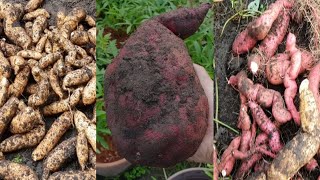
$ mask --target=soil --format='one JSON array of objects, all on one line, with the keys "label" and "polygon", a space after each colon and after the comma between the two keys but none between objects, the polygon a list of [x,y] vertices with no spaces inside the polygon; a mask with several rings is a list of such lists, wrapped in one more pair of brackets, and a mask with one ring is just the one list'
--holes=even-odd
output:
[{"label": "soil", "polygon": [[[112,132],[114,142],[120,155],[134,163],[153,166],[166,167],[186,159],[192,155],[200,144],[207,128],[208,104],[199,80],[196,75],[193,68],[191,59],[185,46],[183,41],[162,25],[155,21],[151,20],[141,25],[133,35],[129,38],[119,54],[107,68],[105,87],[107,102],[106,106],[108,117],[108,124]],[[136,155],[138,151],[143,156]]]},{"label": "soil", "polygon": [[[71,11],[75,7],[82,7],[86,9],[87,13],[91,15],[91,16],[95,16],[95,1],[87,0],[60,0],[54,1],[44,0],[43,4],[43,8],[44,8],[52,15],[49,21],[49,25],[55,25],[55,20],[56,14],[59,10],[63,10],[67,13]],[[37,173],[38,177],[41,177],[43,172],[42,165],[42,161],[34,162],[31,157],[32,152],[35,148],[27,148],[29,149],[24,149],[11,153],[4,153],[6,160],[20,159],[22,163],[27,165],[31,168]],[[65,165],[60,169],[61,171],[74,170],[80,170],[80,166],[78,164],[76,156],[69,163]],[[76,128],[67,131],[65,135],[60,139],[59,143],[68,138],[76,136]],[[47,117],[43,119],[46,123],[46,132],[50,127],[51,125],[57,117],[46,118]],[[80,110],[86,113],[89,118],[92,118],[93,107],[85,108],[79,107]],[[24,6],[28,1],[15,0],[6,0],[9,2],[22,3]],[[9,137],[11,135],[7,132],[2,139]]]},{"label": "soil", "polygon": [[[232,44],[235,38],[245,27],[252,19],[244,19],[240,21],[237,19],[231,20],[225,28],[223,33],[221,34],[224,25],[227,20],[236,13],[231,7],[231,1],[225,1],[222,3],[216,3],[214,6],[215,17],[214,15],[215,43],[215,66],[216,64],[215,74],[218,81],[218,102],[219,104],[218,119],[224,123],[232,127],[240,132],[236,126],[240,104],[239,93],[226,83],[231,75],[235,75],[242,70],[247,70],[245,55],[240,57],[233,57],[231,53]],[[219,127],[215,127],[215,138],[217,147],[219,151],[218,153],[221,157],[224,149],[228,146],[232,139],[238,135],[232,131],[220,125]],[[308,47],[308,37],[306,37],[306,25],[298,25],[291,22],[289,31],[297,35],[297,40],[300,47]],[[282,141],[286,142],[296,134],[299,128],[291,121],[280,128]],[[283,95],[284,89],[282,86],[274,86],[269,84],[261,77],[253,77],[249,75],[255,82],[260,82],[266,87],[280,91]],[[316,179],[320,173],[319,169],[312,172],[307,172],[304,170],[299,171],[304,179]],[[261,3],[268,4],[274,2],[269,0],[262,0]],[[270,108],[266,111],[267,117],[271,117]],[[239,160],[232,173],[234,175],[239,164]],[[250,0],[243,1],[245,7],[247,7],[247,3],[252,2]],[[279,48],[280,52],[284,51],[284,43]],[[297,81],[298,86],[303,78],[303,77],[299,77]],[[298,97],[295,98],[295,103],[298,108]]]}]

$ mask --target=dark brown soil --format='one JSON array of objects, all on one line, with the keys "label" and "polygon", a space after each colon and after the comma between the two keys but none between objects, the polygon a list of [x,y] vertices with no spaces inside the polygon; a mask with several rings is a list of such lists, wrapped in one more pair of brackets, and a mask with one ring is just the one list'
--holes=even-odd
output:
[{"label": "dark brown soil", "polygon": [[106,75],[105,89],[106,97],[106,106],[108,117],[108,123],[113,135],[113,139],[120,156],[124,157],[131,162],[139,164],[164,167],[172,165],[184,160],[191,156],[196,150],[200,144],[205,133],[207,126],[208,105],[206,97],[193,68],[191,59],[185,46],[183,41],[166,28],[157,22],[151,20],[140,26],[137,30],[126,42],[125,46],[121,49],[119,54],[107,68]]},{"label": "dark brown soil", "polygon": [[[95,1],[87,0],[60,0],[54,1],[44,0],[43,4],[43,8],[45,8],[51,15],[49,22],[50,25],[55,25],[56,14],[59,10],[63,10],[67,13],[71,11],[75,7],[81,7],[85,8],[88,14],[95,16]],[[24,149],[11,153],[4,153],[6,160],[20,159],[22,163],[27,165],[33,169],[37,174],[40,178],[43,172],[42,165],[42,161],[35,162],[31,159],[31,155],[34,148],[27,148],[29,149]],[[79,170],[80,168],[77,161],[76,156],[71,162],[67,164],[61,169],[62,171],[67,170]],[[70,129],[62,138],[59,143],[66,139],[71,137],[76,136],[76,129]],[[46,131],[48,130],[53,122],[56,118],[55,116],[51,118],[45,118],[44,120],[46,123]],[[22,3],[24,6],[28,1],[16,0],[7,0],[7,2],[11,2]],[[92,113],[92,107],[86,108],[87,114],[91,119]],[[3,138],[9,137],[11,135],[8,133],[6,133]]]},{"label": "dark brown soil", "polygon": [[[246,55],[234,58],[231,53],[232,44],[235,38],[245,27],[252,19],[244,19],[240,21],[237,19],[228,23],[224,30],[223,34],[221,35],[224,23],[232,16],[236,13],[231,7],[230,1],[225,1],[222,3],[216,3],[214,7],[215,17],[214,21],[215,37],[215,66],[216,64],[215,74],[218,81],[219,109],[218,119],[224,123],[229,125],[240,132],[236,126],[240,104],[239,93],[226,83],[231,75],[237,74],[240,70],[246,70]],[[215,128],[215,137],[217,144],[220,157],[223,151],[237,134],[230,130],[220,125],[217,131]],[[308,26],[298,25],[291,22],[290,27],[290,31],[295,33],[297,36],[297,40],[300,47],[308,47],[308,38],[304,29]],[[299,129],[292,121],[281,126],[281,135],[282,141],[286,142],[296,134]],[[283,94],[284,89],[283,86],[274,86],[269,84],[261,77],[253,77],[249,75],[250,78],[256,82],[263,83],[265,87],[271,88],[279,91]],[[315,171],[310,173],[311,172],[300,171],[304,179],[316,179],[320,173],[319,168]],[[278,48],[281,53],[284,49],[284,45],[283,44]],[[235,173],[240,161],[235,165],[233,173]],[[266,111],[268,117],[271,117],[270,110]],[[266,4],[274,1],[263,1],[261,3]],[[298,108],[298,97],[296,97],[295,102]],[[298,85],[300,84],[302,76],[297,81]],[[248,0],[242,2],[246,4]]]}]

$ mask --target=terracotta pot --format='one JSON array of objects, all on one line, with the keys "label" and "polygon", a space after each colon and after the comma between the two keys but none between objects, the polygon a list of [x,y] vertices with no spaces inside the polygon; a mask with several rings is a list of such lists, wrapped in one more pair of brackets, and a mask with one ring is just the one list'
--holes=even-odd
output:
[{"label": "terracotta pot", "polygon": [[104,136],[102,136],[108,144],[109,145],[109,149],[108,150],[104,149],[99,143],[97,146],[101,151],[101,154],[97,155],[97,164],[96,168],[97,174],[102,176],[109,177],[115,176],[125,171],[131,164],[125,159],[119,156],[115,149],[114,145],[112,142],[112,137],[108,135]]},{"label": "terracotta pot", "polygon": [[98,175],[104,176],[108,177],[115,176],[126,170],[131,164],[125,159],[124,158],[117,161],[108,163],[101,163],[97,162],[96,171]]},{"label": "terracotta pot", "polygon": [[168,178],[167,180],[211,180],[211,178],[207,175],[206,175],[204,171],[208,169],[206,168],[190,168],[178,172]]}]

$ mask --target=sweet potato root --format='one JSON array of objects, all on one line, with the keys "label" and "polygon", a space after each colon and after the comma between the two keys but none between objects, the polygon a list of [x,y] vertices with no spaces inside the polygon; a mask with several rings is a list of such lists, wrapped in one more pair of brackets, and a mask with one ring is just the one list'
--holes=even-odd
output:
[{"label": "sweet potato root", "polygon": [[78,159],[78,161],[80,165],[82,170],[84,170],[89,157],[88,158],[89,153],[88,144],[85,132],[84,133],[84,129],[83,131],[78,131],[76,146],[76,151]]},{"label": "sweet potato root", "polygon": [[290,112],[286,109],[282,98],[280,93],[273,90],[264,88],[262,85],[258,84],[253,84],[253,82],[249,79],[248,79],[246,74],[244,71],[240,71],[236,76],[231,76],[228,82],[230,84],[238,88],[239,92],[243,94],[246,98],[256,102],[260,105],[267,108],[272,106],[272,113],[275,119],[276,120],[280,123],[284,123],[290,120],[291,116]]},{"label": "sweet potato root", "polygon": [[80,85],[87,82],[95,75],[96,71],[95,63],[92,63],[88,65],[83,67],[83,68],[67,73],[65,77],[63,79],[63,83],[62,85],[63,89],[68,90],[69,87]]},{"label": "sweet potato root", "polygon": [[8,89],[10,84],[9,83],[8,79],[6,77],[2,77],[0,81],[0,108],[4,105],[9,97]]},{"label": "sweet potato root", "polygon": [[275,22],[273,24],[268,34],[263,40],[259,46],[258,49],[254,49],[255,53],[249,56],[248,59],[248,66],[252,73],[255,74],[259,71],[265,72],[265,65],[268,64],[269,59],[274,55],[279,46],[283,40],[286,34],[289,24],[290,18],[289,11],[287,10],[282,10]]},{"label": "sweet potato root", "polygon": [[280,53],[282,54],[278,54],[272,57],[267,64],[266,69],[266,76],[268,80],[271,84],[278,85],[282,84],[287,70],[290,64],[289,58],[290,59],[289,55],[286,53]]},{"label": "sweet potato root", "polygon": [[49,180],[53,180],[70,179],[79,179],[88,180],[95,180],[96,178],[96,171],[92,169],[84,171],[73,171],[57,172],[52,174],[49,178]]},{"label": "sweet potato root", "polygon": [[89,143],[90,143],[92,148],[96,151],[96,126],[90,123],[90,121],[86,116],[85,114],[80,111],[76,111],[74,114],[74,122],[76,126],[78,132],[83,131],[84,131]]},{"label": "sweet potato root", "polygon": [[76,147],[75,149],[76,143],[76,137],[73,137],[60,143],[57,147],[52,150],[44,161],[43,164],[43,172],[42,179],[48,179],[49,175],[50,172],[54,172],[60,169],[60,168],[65,162],[76,154]]},{"label": "sweet potato root", "polygon": [[67,111],[74,107],[79,103],[81,96],[81,94],[83,90],[82,86],[81,88],[77,88],[68,98],[55,102],[52,103],[48,105],[43,108],[43,113],[45,116],[57,114]]},{"label": "sweet potato root", "polygon": [[31,131],[24,134],[16,134],[4,140],[0,143],[0,151],[5,152],[10,152],[18,150],[35,146],[41,141],[45,134],[45,126],[43,121],[41,122],[43,123],[39,125]]},{"label": "sweet potato root", "polygon": [[82,101],[84,105],[94,104],[93,103],[95,102],[96,98],[96,77],[94,76],[87,84],[84,88],[82,95]]},{"label": "sweet potato root", "polygon": [[32,158],[35,162],[36,161],[43,159],[54,147],[67,130],[71,127],[73,119],[73,116],[71,112],[65,112],[53,123],[45,136],[38,146],[35,149],[32,154]]},{"label": "sweet potato root", "polygon": [[16,97],[12,97],[1,107],[0,112],[1,116],[0,117],[0,136],[2,135],[7,128],[8,125],[16,113],[16,112],[18,108],[19,101]]},{"label": "sweet potato root", "polygon": [[31,180],[38,180],[38,178],[36,174],[31,168],[26,165],[20,164],[5,160],[0,160],[0,178],[3,179],[12,179]]},{"label": "sweet potato root", "polygon": [[51,69],[49,73],[49,81],[52,88],[54,92],[58,95],[60,99],[63,99],[64,95],[64,92],[61,87],[59,82],[59,78],[54,69]]},{"label": "sweet potato root", "polygon": [[241,137],[237,137],[233,139],[227,148],[224,152],[221,157],[221,161],[218,166],[219,173],[220,172],[221,172],[223,176],[229,176],[234,166],[236,160],[232,155],[232,151],[239,148],[241,140]]},{"label": "sweet potato root", "polygon": [[25,7],[25,11],[30,12],[38,8],[43,1],[44,0],[29,0]]},{"label": "sweet potato root", "polygon": [[50,16],[50,15],[47,10],[40,8],[36,10],[25,14],[23,18],[23,20],[27,21],[32,20],[39,16],[43,16],[47,18],[51,17]]},{"label": "sweet potato root", "polygon": [[22,110],[21,108],[19,112],[12,120],[10,126],[10,132],[14,134],[19,134],[28,132],[35,128],[35,126],[36,126],[43,123],[41,115],[39,111],[34,109],[30,107],[24,107]]}]

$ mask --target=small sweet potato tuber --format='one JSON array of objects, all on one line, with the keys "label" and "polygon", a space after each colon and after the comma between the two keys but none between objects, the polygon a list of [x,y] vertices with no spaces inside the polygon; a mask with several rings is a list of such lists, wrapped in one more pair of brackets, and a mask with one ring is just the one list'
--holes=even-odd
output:
[{"label": "small sweet potato tuber", "polygon": [[83,67],[83,68],[72,71],[66,74],[66,75],[63,79],[63,83],[62,85],[63,89],[67,90],[68,88],[73,86],[80,85],[87,82],[95,75],[96,71],[95,63],[92,63],[88,65]]},{"label": "small sweet potato tuber", "polygon": [[13,135],[8,138],[4,140],[0,143],[0,151],[3,152],[10,152],[18,150],[35,146],[41,141],[45,134],[45,126],[43,121],[41,120],[42,121],[40,125],[39,125],[31,131],[24,134],[17,134]]},{"label": "small sweet potato tuber", "polygon": [[8,125],[16,113],[16,112],[18,108],[19,101],[16,97],[12,97],[1,107],[0,112],[1,116],[0,117],[0,136],[2,135],[7,128]]},{"label": "small sweet potato tuber", "polygon": [[9,86],[9,94],[14,96],[17,97],[21,97],[19,96],[23,93],[26,86],[27,85],[30,73],[30,69],[29,66],[25,66],[16,76],[13,83]]},{"label": "small sweet potato tuber", "polygon": [[17,75],[24,67],[25,65],[26,67],[27,61],[26,63],[25,59],[20,56],[13,56],[9,57],[9,60],[12,67],[14,71],[14,74]]},{"label": "small sweet potato tuber", "polygon": [[80,111],[77,110],[74,114],[74,122],[76,126],[78,132],[83,131],[85,132],[86,137],[91,145],[92,149],[93,148],[95,152],[96,150],[96,126],[90,123],[90,121],[86,116],[85,114]]},{"label": "small sweet potato tuber", "polygon": [[43,1],[44,0],[29,0],[25,7],[25,11],[29,12],[33,11],[38,8]]},{"label": "small sweet potato tuber", "polygon": [[8,89],[10,84],[9,83],[8,79],[6,77],[2,77],[0,81],[0,108],[5,104],[9,97]]},{"label": "small sweet potato tuber", "polygon": [[40,60],[42,58],[42,54],[36,51],[30,50],[21,50],[23,51],[19,51],[17,54],[18,56],[22,56],[23,58],[30,59]]},{"label": "small sweet potato tuber", "polygon": [[48,78],[49,77],[43,76],[40,81],[38,85],[38,91],[34,94],[30,95],[28,99],[28,105],[34,107],[36,107],[44,104],[47,100],[50,94],[50,84]]},{"label": "small sweet potato tuber", "polygon": [[43,172],[42,179],[48,179],[49,175],[50,172],[54,172],[60,169],[61,167],[66,161],[76,155],[76,137],[74,137],[64,141],[57,146],[52,150],[44,161],[43,164]]},{"label": "small sweet potato tuber", "polygon": [[51,17],[50,16],[50,15],[47,10],[40,8],[36,10],[25,14],[23,18],[23,20],[27,21],[32,20],[39,16],[43,16],[47,18]]},{"label": "small sweet potato tuber", "polygon": [[41,37],[41,35],[46,27],[47,25],[47,18],[45,16],[41,16],[41,14],[39,17],[38,15],[34,21],[32,28],[32,39],[33,43],[37,43]]},{"label": "small sweet potato tuber", "polygon": [[38,125],[42,123],[42,118],[39,111],[34,109],[30,107],[24,107],[22,110],[21,108],[19,112],[12,120],[10,126],[10,132],[14,134],[18,134],[25,133],[30,131]]},{"label": "small sweet potato tuber", "polygon": [[10,63],[7,59],[7,57],[6,59],[4,55],[0,50],[0,62],[1,60],[0,67],[0,77],[10,78],[11,74],[11,67]]},{"label": "small sweet potato tuber", "polygon": [[67,130],[72,126],[73,116],[71,112],[66,112],[61,115],[60,115],[58,119],[54,121],[47,133],[43,139],[40,143],[35,149],[32,154],[32,158],[35,162],[36,161],[43,159],[54,147]]},{"label": "small sweet potato tuber", "polygon": [[82,101],[84,105],[86,105],[93,104],[96,100],[96,77],[94,76],[87,84],[84,88],[84,89],[82,93]]},{"label": "small sweet potato tuber", "polygon": [[78,159],[78,161],[80,165],[82,170],[84,170],[89,157],[87,156],[89,155],[88,144],[86,136],[84,130],[82,131],[78,131],[76,146],[76,151]]},{"label": "small sweet potato tuber", "polygon": [[38,178],[36,174],[31,168],[26,165],[21,164],[12,162],[7,160],[0,160],[0,178],[11,180],[15,179],[32,180],[38,180]]},{"label": "small sweet potato tuber", "polygon": [[228,82],[230,84],[238,88],[239,92],[243,94],[246,98],[256,102],[260,105],[267,108],[272,106],[272,113],[276,121],[280,123],[284,123],[290,120],[291,118],[291,114],[286,108],[280,93],[271,89],[264,88],[262,85],[258,84],[254,84],[251,80],[247,78],[246,72],[242,71],[235,76],[231,76]]},{"label": "small sweet potato tuber", "polygon": [[232,151],[239,148],[241,141],[241,137],[237,137],[233,139],[227,148],[223,153],[221,157],[221,161],[218,165],[218,169],[223,175],[224,176],[229,176],[234,166],[236,160],[232,155]]},{"label": "small sweet potato tuber", "polygon": [[52,88],[54,92],[58,95],[60,99],[63,99],[64,95],[64,92],[61,87],[59,82],[59,78],[54,69],[51,69],[49,73],[49,81]]},{"label": "small sweet potato tuber", "polygon": [[53,180],[70,179],[87,180],[95,180],[96,178],[96,171],[92,169],[88,169],[90,170],[80,171],[73,171],[57,172],[52,174],[49,178],[49,180]]},{"label": "small sweet potato tuber", "polygon": [[76,89],[75,89],[73,93],[68,98],[55,102],[52,103],[48,105],[43,108],[43,115],[45,115],[45,116],[57,114],[70,110],[78,104],[81,98],[81,94],[83,90],[83,88],[81,87]]}]

